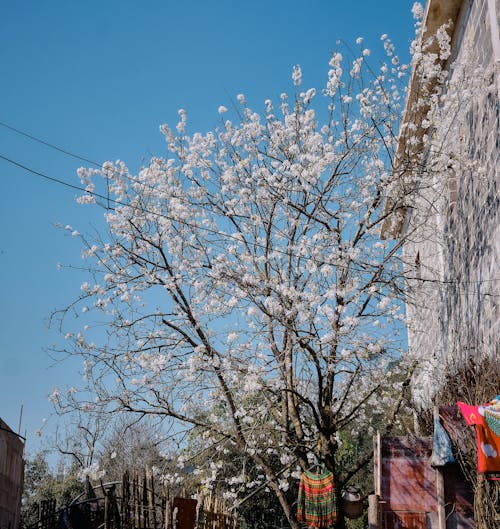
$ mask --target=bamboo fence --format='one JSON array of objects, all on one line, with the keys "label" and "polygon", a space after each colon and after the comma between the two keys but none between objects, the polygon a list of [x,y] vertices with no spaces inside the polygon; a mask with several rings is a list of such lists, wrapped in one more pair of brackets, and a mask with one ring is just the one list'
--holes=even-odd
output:
[{"label": "bamboo fence", "polygon": [[101,483],[98,487],[87,486],[87,492],[68,505],[56,510],[55,501],[43,501],[39,506],[39,517],[38,522],[24,529],[237,529],[238,525],[237,513],[229,511],[222,500],[215,495],[204,496],[200,494],[195,498],[175,498],[168,486],[159,485],[151,470],[141,473],[135,471],[130,474],[126,471],[121,482],[105,484]]}]

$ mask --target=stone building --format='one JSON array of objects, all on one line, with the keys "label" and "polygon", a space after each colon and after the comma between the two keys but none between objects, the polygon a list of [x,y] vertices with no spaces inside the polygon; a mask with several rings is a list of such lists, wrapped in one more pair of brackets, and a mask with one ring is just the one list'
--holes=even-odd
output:
[{"label": "stone building", "polygon": [[[500,328],[500,213],[499,207],[500,123],[499,97],[500,91],[500,0],[428,0],[424,16],[423,42],[428,42],[423,53],[434,54],[434,64],[444,68],[441,73],[428,75],[430,63],[420,69],[414,64],[399,141],[393,187],[387,198],[387,206],[399,212],[389,216],[382,229],[384,238],[402,239],[407,281],[407,312],[409,352],[423,362],[415,377],[414,396],[421,406],[430,405],[446,372],[455,372],[472,361],[478,366],[486,358],[499,360]],[[450,39],[448,47],[439,29],[443,24]]]},{"label": "stone building", "polygon": [[24,463],[23,459],[24,443],[20,437],[8,427],[6,423],[0,419],[0,529],[15,529],[19,528],[21,501],[24,473]]}]

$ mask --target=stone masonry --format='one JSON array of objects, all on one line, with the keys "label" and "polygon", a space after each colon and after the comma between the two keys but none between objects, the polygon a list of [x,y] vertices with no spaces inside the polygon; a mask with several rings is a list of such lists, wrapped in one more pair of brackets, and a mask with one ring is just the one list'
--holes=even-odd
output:
[{"label": "stone masonry", "polygon": [[[435,128],[426,154],[424,171],[427,175],[415,200],[407,210],[405,221],[396,236],[405,237],[404,254],[408,279],[408,296],[407,311],[409,352],[424,362],[415,379],[414,394],[418,403],[424,406],[430,405],[445,372],[458,369],[471,359],[478,363],[484,357],[498,360],[500,339],[500,214],[499,201],[500,133],[500,37],[499,32],[500,0],[464,0],[459,7],[453,26],[450,57],[446,66],[449,71],[446,95],[452,102]],[[427,7],[427,16],[438,11],[445,0],[432,0]],[[445,152],[451,163],[444,169],[436,163]]]}]

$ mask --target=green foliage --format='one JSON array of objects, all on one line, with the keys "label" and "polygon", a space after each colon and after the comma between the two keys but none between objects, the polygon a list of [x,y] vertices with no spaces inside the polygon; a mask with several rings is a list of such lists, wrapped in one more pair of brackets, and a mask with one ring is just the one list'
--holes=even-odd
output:
[{"label": "green foliage", "polygon": [[56,472],[51,469],[47,459],[47,451],[39,451],[25,461],[25,475],[21,514],[21,523],[22,527],[28,527],[36,523],[39,517],[39,504],[44,501],[51,500],[55,500],[57,509],[68,504],[84,490],[84,486],[75,467],[69,469],[65,466],[63,461],[59,461]]}]

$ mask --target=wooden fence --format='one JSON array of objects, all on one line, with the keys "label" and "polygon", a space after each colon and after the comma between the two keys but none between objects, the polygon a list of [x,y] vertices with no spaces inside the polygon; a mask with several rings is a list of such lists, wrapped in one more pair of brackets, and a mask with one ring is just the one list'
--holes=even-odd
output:
[{"label": "wooden fence", "polygon": [[25,529],[238,529],[237,513],[229,511],[221,499],[213,495],[205,496],[199,494],[196,499],[174,496],[168,486],[158,485],[151,472],[141,474],[134,472],[131,476],[126,472],[121,482],[102,484],[94,488],[87,482],[87,490],[68,505],[56,510],[56,506],[53,500],[40,502],[39,509],[39,521]]}]

